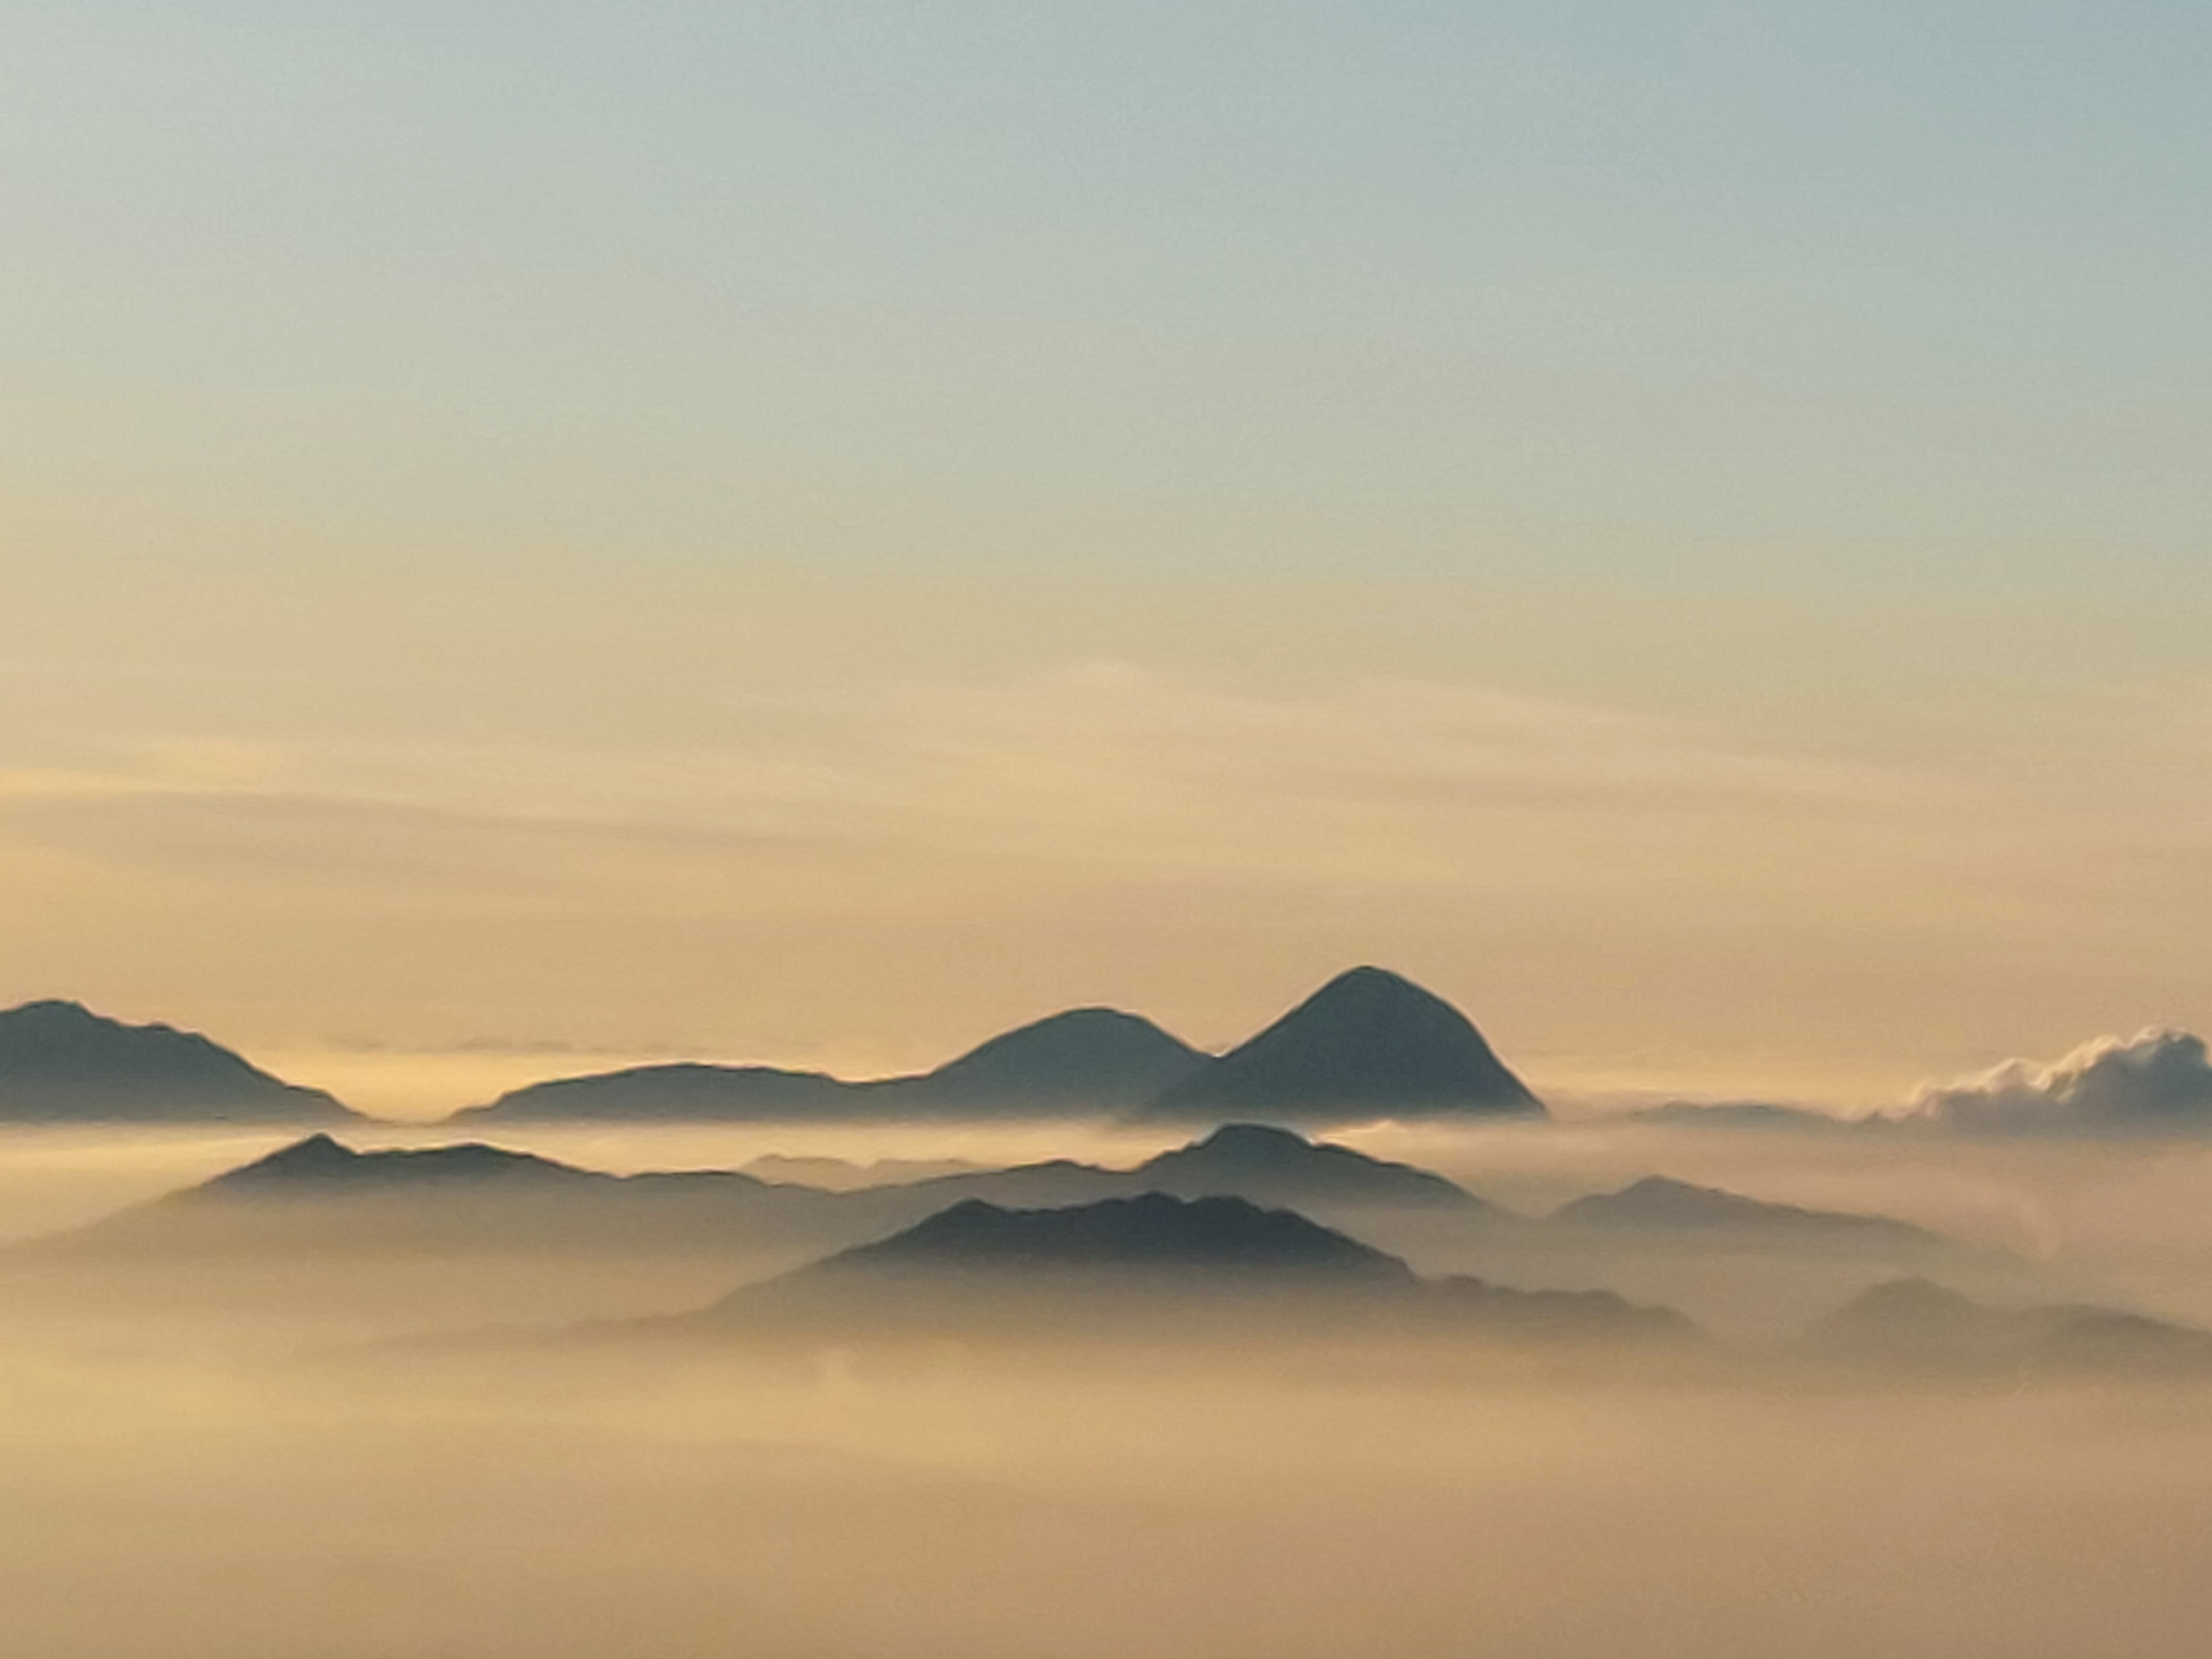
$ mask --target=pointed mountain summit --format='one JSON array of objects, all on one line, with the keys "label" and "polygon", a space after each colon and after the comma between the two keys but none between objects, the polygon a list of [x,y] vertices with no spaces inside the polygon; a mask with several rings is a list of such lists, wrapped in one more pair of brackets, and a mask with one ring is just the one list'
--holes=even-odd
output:
[{"label": "pointed mountain summit", "polygon": [[1340,975],[1261,1032],[1159,1096],[1145,1116],[1183,1121],[1228,1117],[1329,1122],[1390,1117],[1542,1114],[1542,1103],[1499,1060],[1471,1022],[1449,1004],[1401,976],[1375,967],[1358,967]]},{"label": "pointed mountain summit", "polygon": [[49,999],[0,1012],[0,1121],[225,1121],[309,1124],[353,1121],[353,1115],[328,1093],[286,1084],[202,1036],[162,1024],[130,1025],[100,1015],[75,1002]]}]

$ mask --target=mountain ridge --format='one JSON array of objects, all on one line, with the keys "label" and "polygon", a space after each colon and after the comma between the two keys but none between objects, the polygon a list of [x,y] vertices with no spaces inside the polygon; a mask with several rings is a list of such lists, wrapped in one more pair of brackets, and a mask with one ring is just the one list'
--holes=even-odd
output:
[{"label": "mountain ridge", "polygon": [[1547,1218],[1549,1224],[1593,1230],[1636,1229],[1740,1232],[1755,1229],[1771,1234],[1790,1234],[1804,1239],[1878,1243],[1901,1248],[1930,1249],[1948,1246],[1953,1242],[1912,1224],[1879,1215],[1814,1209],[1762,1200],[1655,1174],[1613,1192],[1589,1194],[1559,1206]]},{"label": "mountain ridge", "polygon": [[1463,1276],[1424,1279],[1401,1259],[1304,1216],[1225,1196],[1187,1200],[1153,1192],[1061,1208],[1014,1211],[970,1199],[888,1237],[852,1248],[762,1283],[743,1286],[692,1314],[599,1327],[592,1336],[934,1340],[950,1336],[1092,1341],[1164,1335],[1241,1348],[1273,1338],[1350,1346],[1395,1340],[1700,1343],[1698,1329],[1674,1310],[1636,1305],[1607,1291],[1516,1291]]},{"label": "mountain ridge", "polygon": [[2168,1371],[2212,1376],[2212,1332],[2118,1309],[2083,1303],[1994,1307],[1923,1279],[1910,1278],[1877,1283],[1822,1319],[1807,1334],[1800,1347],[1808,1357],[1941,1372],[2081,1373]]},{"label": "mountain ridge", "polygon": [[765,1066],[672,1062],[534,1084],[464,1112],[474,1118],[544,1121],[606,1115],[734,1121],[944,1115],[951,1107],[987,1116],[1078,1106],[1112,1113],[1150,1097],[1207,1057],[1148,1019],[1115,1008],[1088,1006],[1065,1010],[996,1035],[927,1072],[850,1081],[825,1073]]},{"label": "mountain ridge", "polygon": [[96,1013],[79,1002],[45,998],[0,1012],[0,1121],[23,1123],[210,1121],[307,1125],[359,1121],[361,1118],[325,1091],[287,1083],[200,1034],[163,1024],[131,1024]]},{"label": "mountain ridge", "polygon": [[1094,1115],[1139,1122],[1215,1123],[1243,1120],[1313,1126],[1397,1117],[1544,1115],[1543,1103],[1499,1059],[1474,1025],[1451,1005],[1395,973],[1366,965],[1340,973],[1225,1055],[1206,1054],[1139,1015],[1099,1006],[1069,1009],[998,1035],[927,1073],[851,1081],[821,1072],[689,1060],[535,1083],[465,1111],[483,1121],[643,1120],[860,1121],[914,1118]]}]

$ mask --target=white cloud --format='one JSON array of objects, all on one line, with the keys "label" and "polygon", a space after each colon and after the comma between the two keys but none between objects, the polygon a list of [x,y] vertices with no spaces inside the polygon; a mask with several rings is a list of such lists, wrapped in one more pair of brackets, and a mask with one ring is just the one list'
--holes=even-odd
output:
[{"label": "white cloud", "polygon": [[2172,1028],[2148,1028],[2130,1039],[2100,1036],[2048,1065],[2016,1058],[1978,1075],[1921,1087],[1913,1099],[1911,1115],[1965,1130],[2143,1128],[2212,1125],[2212,1059],[2203,1036]]}]

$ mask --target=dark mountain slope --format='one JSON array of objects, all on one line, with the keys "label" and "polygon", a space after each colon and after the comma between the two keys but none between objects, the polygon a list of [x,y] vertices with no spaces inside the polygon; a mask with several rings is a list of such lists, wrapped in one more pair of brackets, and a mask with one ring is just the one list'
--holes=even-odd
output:
[{"label": "dark mountain slope", "polygon": [[1143,1018],[1106,1007],[1073,1009],[1001,1035],[925,1075],[862,1085],[881,1095],[952,1108],[971,1103],[1115,1106],[1152,1097],[1206,1064],[1210,1058]]},{"label": "dark mountain slope", "polygon": [[1007,1210],[979,1200],[968,1200],[890,1238],[842,1253],[808,1272],[836,1273],[960,1270],[1261,1273],[1341,1280],[1407,1282],[1413,1276],[1403,1262],[1288,1211],[1263,1209],[1238,1198],[1211,1197],[1186,1201],[1158,1192],[1063,1209]]},{"label": "dark mountain slope", "polygon": [[842,1209],[840,1194],[769,1183],[734,1171],[652,1172],[621,1176],[479,1143],[360,1152],[318,1133],[203,1183],[130,1208],[82,1228],[8,1249],[7,1260],[52,1264],[125,1260],[157,1267],[198,1257],[258,1257],[273,1263],[302,1256],[519,1256],[535,1254],[623,1255],[765,1250],[786,1259],[864,1237],[874,1218]]},{"label": "dark mountain slope", "polygon": [[1401,1260],[1295,1213],[1219,1196],[1186,1200],[1155,1193],[1059,1209],[1018,1212],[970,1200],[899,1233],[732,1294],[698,1314],[630,1327],[629,1334],[763,1340],[915,1340],[952,1337],[1079,1346],[1158,1340],[1244,1347],[1279,1340],[1355,1348],[1373,1341],[1679,1340],[1693,1334],[1679,1315],[1635,1308],[1607,1293],[1516,1292],[1463,1279],[1423,1281]]},{"label": "dark mountain slope", "polygon": [[1363,966],[1340,975],[1255,1036],[1162,1093],[1144,1115],[1184,1121],[1229,1118],[1316,1122],[1461,1115],[1541,1115],[1541,1103],[1499,1060],[1472,1024],[1450,1005],[1393,973]]},{"label": "dark mountain slope", "polygon": [[471,1119],[532,1121],[777,1121],[836,1120],[863,1114],[861,1086],[822,1073],[754,1066],[732,1066],[684,1062],[647,1066],[539,1083],[511,1091],[485,1106],[468,1109]]},{"label": "dark mountain slope", "polygon": [[327,1093],[285,1084],[205,1037],[162,1024],[129,1025],[100,1016],[73,1002],[46,1000],[0,1012],[0,1121],[218,1121],[313,1124],[355,1121],[354,1115]]},{"label": "dark mountain slope", "polygon": [[617,1179],[532,1155],[476,1142],[421,1148],[355,1151],[325,1133],[316,1133],[216,1177],[167,1201],[178,1202],[270,1200],[313,1201],[380,1194],[431,1186],[525,1182],[573,1188]]}]

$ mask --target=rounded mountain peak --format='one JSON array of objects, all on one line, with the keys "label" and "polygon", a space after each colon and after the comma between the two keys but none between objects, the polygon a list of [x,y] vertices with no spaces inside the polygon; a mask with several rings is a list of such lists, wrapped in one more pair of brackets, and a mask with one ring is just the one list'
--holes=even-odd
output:
[{"label": "rounded mountain peak", "polygon": [[1151,1021],[1109,1006],[1086,1006],[1065,1011],[999,1035],[939,1068],[922,1080],[932,1093],[985,1100],[1140,1099],[1185,1077],[1206,1058]]}]

